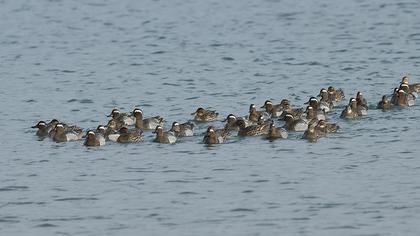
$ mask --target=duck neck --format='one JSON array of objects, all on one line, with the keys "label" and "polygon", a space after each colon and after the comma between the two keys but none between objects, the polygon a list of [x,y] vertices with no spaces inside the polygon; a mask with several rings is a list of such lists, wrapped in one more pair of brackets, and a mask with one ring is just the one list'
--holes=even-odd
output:
[{"label": "duck neck", "polygon": [[273,105],[271,104],[267,104],[266,107],[266,112],[270,114],[274,113],[273,112]]},{"label": "duck neck", "polygon": [[214,132],[213,134],[209,134],[209,138],[208,136],[209,140],[209,143],[213,144],[217,143],[217,138]]},{"label": "duck neck", "polygon": [[136,119],[135,124],[136,128],[143,128],[143,122],[142,115],[140,114],[136,114],[135,119]]},{"label": "duck neck", "polygon": [[278,134],[277,129],[276,127],[270,127],[269,132],[269,136],[274,137],[272,136],[277,136],[277,132]]}]

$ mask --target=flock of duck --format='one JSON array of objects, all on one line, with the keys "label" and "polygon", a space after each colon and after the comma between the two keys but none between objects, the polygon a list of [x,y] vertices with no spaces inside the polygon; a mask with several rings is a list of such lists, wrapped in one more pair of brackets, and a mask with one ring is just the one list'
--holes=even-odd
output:
[{"label": "flock of duck", "polygon": [[[338,125],[327,122],[327,114],[332,111],[337,103],[345,98],[343,90],[330,87],[321,89],[317,97],[311,97],[307,103],[307,108],[293,108],[288,99],[283,99],[278,105],[267,99],[262,107],[264,111],[258,111],[254,104],[250,104],[249,114],[243,117],[238,117],[231,113],[222,121],[226,124],[221,129],[209,124],[203,138],[203,144],[218,144],[224,142],[235,133],[239,136],[264,136],[268,139],[287,139],[289,132],[304,132],[302,138],[315,143],[319,138],[335,132],[339,129]],[[173,122],[170,130],[164,131],[165,120],[159,116],[144,118],[142,109],[136,108],[130,113],[123,113],[117,109],[113,109],[109,115],[110,119],[106,125],[100,125],[94,130],[86,130],[74,125],[69,125],[52,118],[51,122],[39,121],[33,128],[37,128],[36,136],[43,138],[49,137],[56,142],[64,142],[84,139],[84,146],[102,146],[108,141],[122,143],[132,143],[142,141],[144,137],[143,132],[151,129],[155,135],[153,142],[173,144],[183,137],[192,136],[197,123],[202,123],[216,121],[219,114],[215,111],[199,108],[193,113],[194,119],[185,123]],[[420,89],[420,84],[409,84],[409,78],[404,76],[391,95],[384,95],[376,108],[386,110],[396,106],[403,107],[412,106]],[[349,102],[342,112],[340,117],[344,119],[351,119],[368,115],[368,104],[362,93],[358,92],[355,98],[350,98]],[[284,126],[276,127],[275,120],[284,120]]]}]

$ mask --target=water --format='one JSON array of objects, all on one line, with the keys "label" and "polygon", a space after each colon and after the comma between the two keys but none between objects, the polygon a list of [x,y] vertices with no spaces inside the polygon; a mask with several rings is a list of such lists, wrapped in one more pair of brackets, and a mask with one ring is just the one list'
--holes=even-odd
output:
[{"label": "water", "polygon": [[403,75],[410,74],[412,82],[419,82],[420,20],[417,1],[207,1],[4,1],[0,2],[0,125],[0,203],[0,235],[350,235],[418,235],[420,211],[420,173],[418,120],[420,116],[419,105],[387,112],[371,109],[368,117],[352,121],[344,121],[336,118],[346,102],[341,103],[329,120],[340,123],[340,132],[321,139],[315,144],[298,139],[300,134],[291,134],[290,139],[270,142],[260,138],[232,139],[226,144],[208,148],[200,143],[205,125],[198,128],[197,136],[185,139],[175,145],[152,144],[149,132],[144,143],[129,145],[110,144],[99,148],[85,148],[78,142],[57,144],[48,140],[38,141],[30,127],[38,121],[56,118],[90,129],[107,120],[105,116],[115,107],[128,111],[139,105],[147,116],[162,115],[170,123],[175,120],[182,122],[191,119],[190,113],[200,106],[216,108],[223,118],[230,113],[245,115],[251,102],[261,106],[267,98],[277,102],[288,97],[293,104],[300,105],[322,88],[331,85],[345,89],[348,98],[361,90],[373,108],[383,95],[391,92]]}]

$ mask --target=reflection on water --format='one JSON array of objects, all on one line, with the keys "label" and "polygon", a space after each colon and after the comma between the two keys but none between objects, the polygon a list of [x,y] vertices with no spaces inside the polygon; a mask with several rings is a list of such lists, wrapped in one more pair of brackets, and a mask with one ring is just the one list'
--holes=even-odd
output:
[{"label": "reflection on water", "polygon": [[[404,74],[410,74],[412,82],[418,81],[419,19],[416,13],[418,2],[346,1],[297,2],[293,1],[215,1],[206,2],[178,1],[88,2],[44,1],[0,1],[0,79],[0,131],[4,134],[0,139],[0,231],[2,235],[52,234],[85,235],[123,234],[128,235],[148,234],[204,235],[297,235],[416,235],[420,193],[417,122],[420,112],[418,105],[405,109],[395,109],[385,112],[373,109],[383,94],[389,94]],[[233,138],[223,145],[205,146],[201,142],[207,124],[200,124],[194,137],[184,139],[175,145],[153,144],[151,133],[145,133],[145,141],[131,146],[112,143],[99,148],[84,148],[80,142],[54,143],[49,140],[38,141],[30,127],[39,120],[56,118],[90,129],[108,120],[106,116],[114,107],[128,112],[140,106],[148,117],[160,114],[170,124],[174,121],[183,122],[193,119],[189,114],[201,106],[216,109],[224,119],[228,114],[246,115],[250,103],[261,106],[268,99],[278,102],[285,97],[298,107],[329,84],[341,88],[350,96],[362,90],[370,105],[369,116],[346,122],[337,118],[346,102],[340,103],[329,119],[340,124],[340,131],[311,144],[300,139],[301,134],[291,133],[288,140],[267,141],[261,138]],[[220,127],[223,122],[217,121],[213,125]]]}]

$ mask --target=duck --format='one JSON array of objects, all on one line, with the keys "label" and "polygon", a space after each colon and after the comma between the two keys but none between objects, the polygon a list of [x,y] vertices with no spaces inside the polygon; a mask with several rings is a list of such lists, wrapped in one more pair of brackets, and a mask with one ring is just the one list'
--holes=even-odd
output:
[{"label": "duck", "polygon": [[278,104],[274,105],[273,104],[271,100],[266,100],[264,104],[261,108],[264,108],[267,113],[273,118],[281,116],[282,112],[283,112],[283,108],[282,104]]},{"label": "duck", "polygon": [[82,128],[75,125],[67,125],[66,123],[60,122],[56,119],[52,119],[48,124],[48,125],[46,126],[51,127],[49,131],[48,136],[52,138],[55,134],[56,132],[56,128],[57,124],[61,124],[64,128],[64,131],[69,133],[71,132],[79,134],[83,133],[83,129]]},{"label": "duck", "polygon": [[328,123],[324,120],[319,120],[315,127],[318,136],[320,136],[325,135],[329,133],[333,133],[337,132],[337,131],[340,127],[336,124],[332,124]]},{"label": "duck", "polygon": [[127,113],[121,113],[119,109],[116,108],[115,107],[107,117],[110,117],[117,122],[121,123],[121,127],[124,126],[129,126],[134,125],[135,121],[134,117],[131,115]]},{"label": "duck", "polygon": [[[308,104],[308,107],[306,108],[310,107],[313,108],[313,112],[314,111],[317,118],[320,119],[326,119],[326,112],[324,107],[322,108],[321,109],[320,103],[316,97],[312,97],[304,104]],[[318,113],[318,111],[322,111],[322,113]],[[307,114],[307,109],[306,111]]]},{"label": "duck", "polygon": [[408,99],[412,100],[415,100],[417,96],[418,96],[416,92],[413,92],[410,88],[408,84],[406,84],[402,83],[402,85],[401,83],[398,90],[403,90],[407,95],[407,97],[411,97]]},{"label": "duck", "polygon": [[89,130],[88,132],[87,130],[86,138],[84,144],[86,146],[101,146],[105,145],[105,140],[104,136],[91,130]]},{"label": "duck", "polygon": [[357,105],[359,108],[360,109],[366,110],[366,111],[368,110],[368,106],[367,101],[363,96],[362,92],[358,91],[356,97]]},{"label": "duck", "polygon": [[229,114],[223,122],[225,122],[225,124],[224,128],[228,130],[238,130],[237,121],[237,117],[233,114]]},{"label": "duck", "polygon": [[402,83],[400,84],[398,89],[401,90],[402,90],[407,93],[411,93],[411,91],[409,85],[404,83]]},{"label": "duck", "polygon": [[[55,119],[55,118],[51,120],[47,125],[47,127],[48,127],[50,131],[54,129],[57,124],[60,123],[58,120],[59,119]],[[65,123],[61,122],[65,127],[67,126]]]},{"label": "duck", "polygon": [[310,97],[310,99],[304,104],[308,104],[309,107],[310,105],[313,109],[318,110],[319,108],[319,102],[317,98],[315,97]]},{"label": "duck", "polygon": [[158,126],[163,126],[165,121],[164,119],[159,116],[152,117],[143,119],[143,113],[141,109],[135,108],[132,113],[134,118],[135,118],[135,127],[139,129],[149,130],[153,130],[154,129]]},{"label": "duck", "polygon": [[213,126],[209,126],[203,139],[203,143],[208,144],[217,144],[224,143],[226,139],[226,133],[220,130],[216,130]]},{"label": "duck", "polygon": [[280,104],[283,110],[282,115],[281,113],[280,118],[285,118],[285,115],[290,114],[294,116],[295,117],[301,117],[304,113],[304,112],[303,108],[292,108],[292,107],[289,100],[287,99],[283,99]]},{"label": "duck", "polygon": [[300,118],[296,119],[295,118],[292,114],[287,114],[285,117],[285,123],[283,127],[284,128],[289,131],[296,131],[301,132],[305,131],[308,127],[308,122]]},{"label": "duck", "polygon": [[106,140],[107,138],[110,133],[112,131],[103,125],[98,125],[95,131],[93,131],[97,134],[98,134],[102,135]]},{"label": "duck", "polygon": [[404,91],[400,89],[397,94],[396,97],[395,101],[395,105],[403,107],[410,106],[414,105],[414,98]]},{"label": "duck", "polygon": [[345,98],[344,91],[341,89],[336,89],[335,87],[331,86],[329,86],[327,90],[331,95],[331,99],[334,101],[340,101],[344,99]]},{"label": "duck", "polygon": [[266,123],[264,124],[258,124],[246,126],[246,124],[244,120],[242,119],[238,119],[237,122],[238,128],[239,126],[238,136],[256,136],[261,135],[268,134],[269,126],[270,125]]},{"label": "duck", "polygon": [[217,118],[219,113],[215,112],[217,111],[207,110],[201,107],[194,112],[190,114],[193,115],[194,115],[194,120],[198,122],[204,122],[215,121]]},{"label": "duck", "polygon": [[327,119],[325,110],[317,110],[313,108],[313,107],[309,105],[306,110],[306,119],[309,123],[312,120],[325,120]]},{"label": "duck", "polygon": [[391,104],[396,105],[397,97],[399,88],[397,86],[396,89],[395,87],[391,96]]},{"label": "duck", "polygon": [[169,131],[170,132],[167,132],[163,131],[163,127],[159,125],[157,126],[156,127],[154,132],[156,135],[154,142],[163,143],[174,144],[177,140],[177,139],[174,133]]},{"label": "duck", "polygon": [[255,104],[251,104],[249,108],[249,111],[248,120],[255,123],[258,122],[258,121],[263,114],[263,112],[260,112],[256,110],[256,108]]},{"label": "duck", "polygon": [[106,126],[111,130],[115,132],[116,131],[117,131],[123,127],[124,125],[124,123],[117,119],[112,119],[110,120],[109,120]]},{"label": "duck", "polygon": [[122,118],[127,116],[127,114],[122,115],[120,111],[118,109],[114,108],[109,115],[106,116],[112,118],[108,121],[107,126],[110,129],[114,131],[120,130],[123,126],[125,126],[124,118]]},{"label": "duck", "polygon": [[50,130],[46,122],[44,121],[39,121],[36,125],[31,127],[32,128],[36,128],[38,129],[36,133],[37,136],[41,138],[46,137],[49,135],[49,130]]},{"label": "duck", "polygon": [[319,100],[319,104],[320,110],[323,110],[328,113],[329,112],[331,112],[334,106],[335,106],[333,101],[331,99],[328,92],[325,88],[322,88],[318,96],[322,98]]},{"label": "duck", "polygon": [[109,141],[117,142],[117,140],[120,135],[120,130],[116,131],[107,127],[107,126],[102,125],[98,125],[95,131],[94,132],[98,135],[100,135],[104,137],[106,142],[107,141],[111,140]]},{"label": "duck", "polygon": [[317,142],[318,138],[317,130],[316,129],[314,125],[310,125],[309,127],[308,125],[307,131],[306,129],[302,137],[303,139],[307,139],[310,142]]},{"label": "duck", "polygon": [[52,137],[53,141],[58,142],[65,142],[79,140],[83,137],[83,134],[81,130],[67,129],[65,127],[62,123],[57,123],[54,129],[54,133]]},{"label": "duck", "polygon": [[194,126],[194,124],[190,122],[188,122],[181,124],[177,122],[173,122],[170,131],[174,133],[176,137],[182,137],[193,136]]},{"label": "duck", "polygon": [[275,139],[279,138],[283,139],[287,139],[288,135],[288,132],[283,128],[277,128],[274,123],[275,122],[271,122],[269,128],[268,134],[267,135],[267,139]]},{"label": "duck", "polygon": [[349,104],[345,107],[340,116],[342,118],[348,119],[352,119],[356,117],[358,117],[357,104],[357,103],[356,99],[352,97],[353,98],[350,98]]},{"label": "duck", "polygon": [[391,108],[391,102],[388,97],[387,95],[383,95],[381,101],[378,103],[377,108],[378,109],[386,110]]},{"label": "duck", "polygon": [[60,123],[62,125],[63,125],[66,132],[71,132],[82,133],[83,131],[83,129],[82,128],[75,125],[69,125],[63,122],[61,122],[56,119],[52,119],[47,125],[48,129],[49,127],[49,131],[48,135],[49,137],[53,137],[56,131],[55,126]]},{"label": "duck", "polygon": [[416,93],[420,92],[420,83],[410,84],[409,83],[409,77],[407,76],[403,76],[401,80],[401,84],[407,84],[411,93],[416,92]]},{"label": "duck", "polygon": [[120,127],[118,139],[117,137],[116,142],[121,143],[131,143],[138,142],[143,140],[143,132],[140,130],[129,131],[127,127],[126,128],[125,126],[121,128]]},{"label": "duck", "polygon": [[317,112],[313,107],[309,105],[306,110],[306,115],[305,119],[308,123],[314,121],[318,121]]}]

